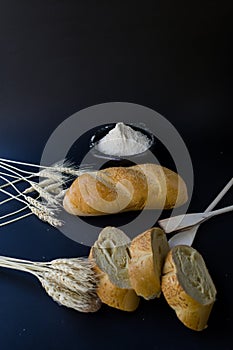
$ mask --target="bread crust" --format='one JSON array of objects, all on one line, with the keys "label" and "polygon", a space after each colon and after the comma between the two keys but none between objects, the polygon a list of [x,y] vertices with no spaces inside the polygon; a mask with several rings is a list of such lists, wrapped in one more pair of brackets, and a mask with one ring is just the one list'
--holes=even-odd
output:
[{"label": "bread crust", "polygon": [[137,295],[141,296],[145,299],[149,300],[160,296],[161,292],[161,272],[164,260],[167,254],[169,249],[167,241],[166,236],[163,231],[159,228],[152,228],[136,236],[132,241],[130,247],[130,253],[131,257],[128,268],[129,272],[130,281],[132,288],[136,291]]},{"label": "bread crust", "polygon": [[176,173],[166,168],[156,164],[142,164],[129,167],[113,167],[98,171],[93,175],[87,173],[80,176],[75,180],[67,191],[64,198],[63,205],[65,210],[72,214],[82,216],[91,216],[104,215],[128,211],[142,210],[143,208],[150,209],[168,209],[182,205],[187,201],[187,189],[184,180]]},{"label": "bread crust", "polygon": [[102,229],[97,239],[92,248],[92,254],[99,268],[108,275],[109,279],[112,283],[120,288],[132,289],[129,278],[128,271],[128,263],[130,259],[129,252],[130,239],[124,232],[119,229],[115,227],[108,226]]},{"label": "bread crust", "polygon": [[[194,250],[193,248],[186,246],[176,246],[169,252],[166,258],[163,270],[162,283],[162,291],[164,296],[168,303],[176,312],[177,316],[184,325],[193,330],[200,331],[206,328],[210,313],[212,309],[215,299],[216,292],[215,288],[213,284],[210,286],[213,291],[213,297],[206,301],[201,302],[194,299],[196,298],[189,295],[185,287],[182,286],[181,280],[180,276],[181,272],[174,260],[175,250],[184,248],[190,250]],[[203,271],[203,273],[208,274],[206,267]]]},{"label": "bread crust", "polygon": [[[108,275],[105,273],[95,264],[94,269],[95,272],[98,276],[99,281],[97,289],[97,294],[101,301],[105,304],[109,306],[120,310],[125,311],[131,312],[136,310],[139,304],[140,299],[137,295],[133,289],[123,289],[116,286],[110,281]],[[89,258],[93,260],[93,253],[91,248]]]}]

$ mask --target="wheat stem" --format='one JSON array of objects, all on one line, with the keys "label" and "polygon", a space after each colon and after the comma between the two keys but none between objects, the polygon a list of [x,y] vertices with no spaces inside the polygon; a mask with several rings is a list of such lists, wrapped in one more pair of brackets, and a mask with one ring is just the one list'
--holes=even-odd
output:
[{"label": "wheat stem", "polygon": [[47,201],[49,205],[54,206],[60,206],[60,204],[57,199],[44,189],[40,187],[37,183],[30,181],[30,184],[39,195]]},{"label": "wheat stem", "polygon": [[[11,197],[16,200],[18,200],[26,204],[29,204],[27,203],[30,197],[25,196],[13,183],[12,185],[12,182],[7,179],[1,175],[0,174],[0,178],[1,178],[8,183],[8,185],[12,187],[12,188],[19,194],[16,196],[10,193],[9,192],[2,189],[0,189],[1,191],[2,192],[9,195]],[[19,198],[19,196],[21,196],[25,199],[24,200]]]},{"label": "wheat stem", "polygon": [[5,194],[13,199],[14,199],[21,202],[25,204],[29,204],[25,201],[27,200],[24,200],[18,197],[20,197],[21,194],[22,196],[21,192],[19,196],[14,195],[11,193],[3,189],[0,189],[0,193],[1,192]]},{"label": "wheat stem", "polygon": [[[23,162],[10,160],[8,159],[0,158],[0,163],[9,166],[9,165],[5,163],[11,163],[19,165],[27,166],[32,167],[36,167],[41,169],[50,170],[66,174],[68,175],[79,176],[85,173],[91,172],[92,166],[88,165],[78,169],[73,166],[72,163],[66,162],[68,161],[60,162],[57,163],[53,166],[44,166],[36,164]],[[19,170],[16,166],[11,168],[15,168],[15,170]],[[27,172],[23,170],[19,171],[25,172]],[[32,173],[30,174],[34,174],[36,173]]]},{"label": "wheat stem", "polygon": [[[10,160],[8,159],[0,158],[0,163],[2,162],[6,163],[11,163],[19,165],[27,166],[32,167],[34,167],[47,170],[55,170],[59,172],[63,172],[64,169],[64,172],[69,172],[71,169],[68,167],[63,167],[58,165],[52,166],[44,166],[36,164],[23,162]],[[18,169],[16,166],[15,169]],[[9,164],[5,164],[7,165]]]},{"label": "wheat stem", "polygon": [[[39,186],[39,184],[29,180],[29,179],[19,174],[14,170],[8,169],[4,166],[1,166],[7,170],[11,171],[13,173],[18,176],[21,176],[22,180],[23,180],[29,183],[34,189],[36,191],[40,194],[40,196],[44,198],[49,204],[54,205],[59,205],[59,202],[50,194],[45,190]],[[5,181],[7,181],[6,179]]]},{"label": "wheat stem", "polygon": [[[31,212],[37,216],[37,217],[43,221],[47,222],[51,225],[55,227],[61,227],[63,223],[59,220],[53,217],[54,213],[52,212],[50,208],[38,202],[37,199],[31,198],[33,197],[28,197],[21,193],[16,187],[16,186],[11,184],[15,191],[16,191],[24,197],[24,199],[22,199],[2,189],[0,189],[0,191],[23,203],[27,205]],[[1,178],[5,181],[10,183],[11,182],[4,177],[0,175],[0,179]],[[4,223],[0,226],[2,226],[15,221],[10,220],[10,221]],[[6,215],[6,217],[14,214],[10,213]],[[24,215],[20,217],[21,219],[25,217],[25,215]],[[19,220],[19,217],[16,219]]]},{"label": "wheat stem", "polygon": [[[22,195],[20,194],[21,195],[17,194],[19,195],[15,195],[14,198],[10,197],[0,202],[0,205],[2,205],[10,201],[14,200]],[[2,191],[1,190],[3,189],[0,188],[1,193]]]},{"label": "wheat stem", "polygon": [[15,169],[16,169],[18,168],[13,167],[14,168],[13,170],[12,167],[11,168],[8,168],[8,165],[2,165],[1,161],[0,163],[0,166],[4,169],[11,172],[12,173],[16,175],[16,176],[24,181],[28,182],[30,185],[31,181],[30,182],[29,177],[26,177],[18,173]]},{"label": "wheat stem", "polygon": [[4,162],[9,163],[20,165],[26,166],[39,168],[44,169],[53,169],[53,167],[47,166],[38,165],[38,164],[29,163],[18,161],[11,160],[3,158],[0,158],[0,162]]},{"label": "wheat stem", "polygon": [[[18,178],[10,183],[15,184],[20,182],[24,180],[20,177],[16,177],[15,175],[15,178]],[[8,184],[4,184],[0,186],[0,188],[4,188],[9,186]],[[35,177],[32,175],[28,176],[25,178],[29,179]],[[13,177],[13,174],[12,176],[9,174],[6,175],[9,176]]]},{"label": "wheat stem", "polygon": [[0,216],[0,220],[2,220],[6,218],[17,214],[27,209],[28,209],[28,205],[27,205],[23,207],[22,208],[17,210],[4,215]]},{"label": "wheat stem", "polygon": [[[32,262],[28,260],[23,259],[15,258],[4,256],[0,256],[0,261],[1,259],[7,261],[5,260],[14,262],[19,263],[32,263]],[[36,263],[45,264],[48,262],[39,262],[35,261],[34,263],[33,261],[33,264],[38,264]]]},{"label": "wheat stem", "polygon": [[35,276],[38,277],[38,274],[36,272],[29,268],[24,265],[17,262],[9,261],[5,261],[5,259],[0,259],[0,265],[1,267],[5,267],[8,268],[22,271],[31,273]]},{"label": "wheat stem", "polygon": [[30,212],[28,213],[18,217],[11,220],[9,220],[5,222],[0,224],[0,227],[2,227],[15,222],[25,218],[33,214],[34,213]]},{"label": "wheat stem", "polygon": [[6,176],[20,180],[19,179],[21,178],[18,176],[14,175],[2,172],[0,172],[0,175]]},{"label": "wheat stem", "polygon": [[6,168],[9,170],[12,169],[14,171],[21,172],[25,174],[31,175],[35,175],[33,174],[35,173],[24,170],[18,168],[9,164],[4,163],[0,161],[0,163],[1,167]]},{"label": "wheat stem", "polygon": [[[26,196],[17,189],[13,184],[9,182],[9,186],[10,185],[14,188],[17,193],[18,191],[18,195],[14,195],[9,192],[2,189],[0,189],[1,192],[3,192],[9,196],[13,199],[17,200],[25,204],[28,208],[32,205],[36,208],[48,214],[53,215],[55,214],[51,211],[52,209],[53,208],[49,208],[39,202],[38,203],[39,195],[37,198],[33,198],[28,196]],[[24,199],[21,199],[18,197],[23,196]],[[0,178],[2,178],[6,180],[7,181],[4,177],[0,176]],[[56,210],[54,207],[53,210]]]}]

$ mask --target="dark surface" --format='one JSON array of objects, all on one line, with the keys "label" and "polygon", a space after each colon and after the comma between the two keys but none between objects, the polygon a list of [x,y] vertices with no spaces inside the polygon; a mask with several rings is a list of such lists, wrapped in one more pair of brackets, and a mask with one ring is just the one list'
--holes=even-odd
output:
[{"label": "dark surface", "polygon": [[[42,1],[38,2],[5,0],[0,2],[0,115],[1,121],[0,156],[31,162],[39,162],[45,143],[55,128],[64,120],[77,111],[95,104],[114,101],[132,102],[152,108],[167,118],[181,134],[190,152],[193,163],[195,180],[190,212],[204,210],[218,192],[232,176],[232,53],[232,1],[183,2],[179,1],[127,2],[91,1]],[[218,290],[217,300],[210,317],[208,330],[198,333],[185,328],[178,320],[163,298],[148,302],[142,301],[137,311],[133,313],[126,313],[103,306],[96,314],[82,314],[59,306],[51,300],[33,277],[21,273],[0,269],[0,350],[21,349],[77,349],[110,348],[190,349],[232,349],[233,309],[232,297],[233,289],[232,250],[232,213],[211,220],[200,228],[194,244],[204,258]],[[33,217],[0,229],[0,254],[35,260],[48,260],[62,256],[70,257],[88,254],[89,249],[70,240],[59,232]],[[222,201],[220,206],[232,204],[232,191]]]}]

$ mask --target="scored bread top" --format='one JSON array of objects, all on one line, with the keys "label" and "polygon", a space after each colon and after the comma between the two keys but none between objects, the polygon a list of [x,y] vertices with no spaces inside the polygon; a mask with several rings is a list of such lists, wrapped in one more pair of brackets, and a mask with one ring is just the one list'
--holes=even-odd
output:
[{"label": "scored bread top", "polygon": [[134,167],[111,167],[106,169],[98,171],[94,174],[84,173],[75,180],[67,191],[63,201],[63,205],[66,211],[75,215],[96,216],[101,215],[118,213],[122,211],[141,210],[144,206],[147,196],[148,190],[146,178],[142,171]]},{"label": "scored bread top", "polygon": [[188,197],[186,185],[183,179],[176,173],[160,165],[147,163],[149,164],[142,164],[129,167],[111,167],[91,173],[85,173],[79,176],[72,184],[66,193],[63,202],[64,209],[71,214],[83,216],[94,216],[112,214],[126,211],[130,211],[146,209],[168,209],[182,205],[187,201]]}]

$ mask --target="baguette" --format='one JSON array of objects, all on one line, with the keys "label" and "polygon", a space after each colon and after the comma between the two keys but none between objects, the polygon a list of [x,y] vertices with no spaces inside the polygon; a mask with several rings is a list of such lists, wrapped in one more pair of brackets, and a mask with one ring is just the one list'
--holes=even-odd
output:
[{"label": "baguette", "polygon": [[[120,288],[113,284],[110,280],[108,275],[99,268],[97,264],[95,264],[94,269],[95,273],[98,275],[98,279],[97,294],[100,299],[102,303],[114,308],[124,311],[132,312],[136,310],[139,304],[140,299],[137,295],[133,289],[126,289]],[[93,248],[92,246],[89,256],[90,259],[94,259],[93,256]]]},{"label": "baguette", "polygon": [[207,326],[208,319],[216,297],[216,289],[207,269],[204,261],[202,257],[194,248],[183,245],[175,246],[168,254],[166,258],[163,270],[162,283],[162,291],[168,303],[176,312],[177,316],[184,325],[193,330],[199,331],[205,329]]},{"label": "baguette", "polygon": [[135,237],[132,241],[130,247],[130,252],[131,258],[129,262],[129,268],[128,266],[130,280],[132,288],[136,291],[137,295],[141,296],[145,299],[149,300],[160,296],[161,292],[161,274],[164,261],[167,254],[169,250],[169,248],[166,236],[163,230],[159,228],[152,228]]},{"label": "baguette", "polygon": [[168,243],[165,233],[159,228],[152,228],[135,237],[132,241],[120,230],[114,227],[108,226],[101,231],[97,240],[92,247],[92,255],[99,269],[107,274],[110,282],[119,288],[134,289],[137,295],[146,299],[150,299],[161,296],[161,272],[164,261],[169,249]]},{"label": "baguette", "polygon": [[94,216],[112,214],[122,212],[146,209],[169,209],[183,205],[187,200],[187,189],[184,180],[176,173],[164,167],[154,164],[142,164],[129,167],[112,167],[92,173],[86,173],[79,176],[72,184],[66,193],[63,202],[64,209],[71,214],[82,216]]}]

